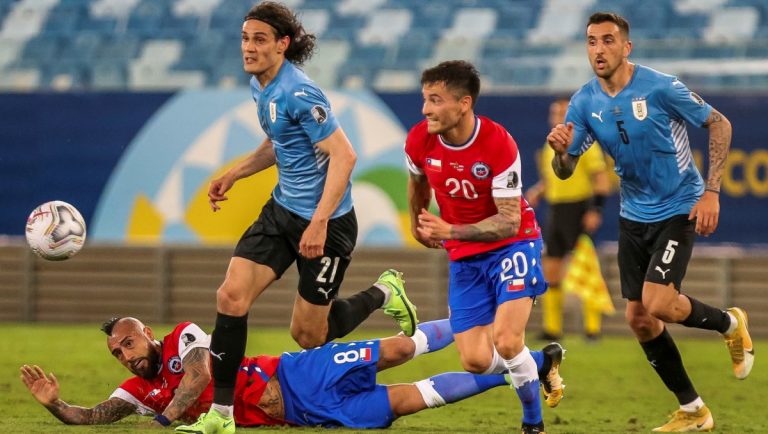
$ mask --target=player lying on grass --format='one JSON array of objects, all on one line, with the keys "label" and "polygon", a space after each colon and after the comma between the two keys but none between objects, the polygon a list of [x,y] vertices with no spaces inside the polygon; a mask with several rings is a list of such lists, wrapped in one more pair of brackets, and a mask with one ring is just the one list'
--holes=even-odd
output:
[{"label": "player lying on grass", "polygon": [[[356,428],[386,428],[398,417],[461,400],[495,387],[509,384],[509,377],[501,374],[443,373],[415,383],[386,385],[376,384],[376,372],[405,363],[422,354],[442,349],[454,340],[448,319],[422,323],[412,338],[401,335],[387,338],[345,343],[329,343],[313,349],[273,356],[244,357],[238,371],[234,417],[217,425],[226,429],[217,432],[234,432],[234,423],[241,426],[274,425],[325,426],[344,426]],[[59,398],[59,384],[53,373],[47,374],[37,365],[21,366],[21,379],[36,399],[61,421],[68,424],[106,424],[115,422],[135,413],[154,417],[154,424],[169,425],[176,420],[191,422],[208,411],[212,398],[210,359],[219,355],[209,352],[210,337],[198,326],[189,322],[180,323],[161,341],[155,340],[152,330],[133,317],[113,318],[103,325],[109,350],[134,376],[123,382],[108,399],[89,409],[69,404]],[[553,343],[533,353],[538,365],[542,383],[551,388],[562,388],[559,367],[564,351],[559,344]],[[181,426],[175,429],[180,432],[208,432],[202,427],[192,429]]]}]

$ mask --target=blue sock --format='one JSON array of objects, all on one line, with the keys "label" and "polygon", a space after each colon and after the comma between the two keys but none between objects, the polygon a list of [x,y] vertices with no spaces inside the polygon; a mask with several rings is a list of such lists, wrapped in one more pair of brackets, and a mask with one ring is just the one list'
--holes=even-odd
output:
[{"label": "blue sock", "polygon": [[440,350],[450,344],[454,341],[452,329],[448,319],[442,319],[433,321],[425,322],[418,325],[417,328],[424,333],[427,338],[428,352],[432,352]]},{"label": "blue sock", "polygon": [[541,351],[537,351],[531,350],[530,353],[536,364],[537,370],[538,373],[542,368],[544,363],[544,353]]},{"label": "blue sock", "polygon": [[526,424],[536,424],[541,423],[543,419],[539,397],[539,381],[537,379],[525,383],[520,387],[515,389],[522,404],[523,412],[523,417],[522,422]]},{"label": "blue sock", "polygon": [[434,390],[448,403],[456,402],[483,392],[494,387],[510,384],[506,375],[502,374],[497,374],[483,375],[464,372],[452,372],[440,374],[429,378],[432,383]]}]

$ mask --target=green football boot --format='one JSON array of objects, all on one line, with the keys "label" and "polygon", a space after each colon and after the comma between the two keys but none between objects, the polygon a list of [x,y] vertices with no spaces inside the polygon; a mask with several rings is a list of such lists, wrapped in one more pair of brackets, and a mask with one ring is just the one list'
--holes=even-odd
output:
[{"label": "green football boot", "polygon": [[387,287],[391,289],[391,295],[388,302],[383,305],[382,307],[385,314],[395,319],[406,336],[413,336],[417,328],[418,322],[415,305],[408,300],[405,291],[405,282],[400,271],[389,269],[382,273],[376,283]]},{"label": "green football boot", "polygon": [[217,411],[212,409],[207,413],[201,414],[195,423],[188,425],[182,425],[175,428],[175,433],[200,434],[235,434],[235,422],[233,416],[227,417],[222,415]]}]

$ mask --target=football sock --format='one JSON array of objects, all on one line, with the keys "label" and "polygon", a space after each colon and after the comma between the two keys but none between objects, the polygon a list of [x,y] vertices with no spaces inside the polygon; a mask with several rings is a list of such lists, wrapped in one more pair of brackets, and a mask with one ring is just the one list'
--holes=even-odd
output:
[{"label": "football sock", "polygon": [[448,319],[425,322],[418,325],[416,333],[411,338],[414,342],[416,347],[413,358],[425,353],[437,351],[443,348],[453,342],[453,333]]},{"label": "football sock", "polygon": [[[493,355],[491,364],[487,370],[482,373],[484,374],[491,374],[504,373],[508,370],[505,364],[504,360],[498,352],[494,346],[493,351]],[[542,351],[531,351],[529,350],[531,357],[535,360],[537,372],[540,372],[544,366],[544,355]]]},{"label": "football sock", "polygon": [[521,402],[523,410],[523,417],[522,422],[525,424],[538,424],[543,422],[539,391],[539,383],[536,364],[530,353],[528,348],[524,346],[524,349],[512,359],[504,359],[505,365],[509,371],[512,384]]},{"label": "football sock", "polygon": [[347,298],[337,298],[332,302],[328,318],[328,332],[326,338],[326,342],[345,336],[353,330],[369,316],[374,311],[380,308],[384,304],[385,294],[381,289],[375,286],[371,287]]},{"label": "football sock", "polygon": [[721,333],[725,333],[731,324],[729,313],[703,303],[689,296],[685,296],[690,300],[691,306],[691,310],[690,315],[680,323],[687,327],[697,328],[717,331]]},{"label": "football sock", "polygon": [[680,409],[683,411],[691,413],[695,412],[702,408],[704,404],[703,400],[699,397],[698,396],[695,400],[689,403],[684,405],[680,405]]},{"label": "football sock", "polygon": [[231,417],[233,413],[233,405],[222,405],[214,403],[209,407],[213,410],[215,410],[220,414],[225,417]]},{"label": "football sock", "polygon": [[213,402],[225,406],[233,406],[234,398],[234,391],[238,369],[244,356],[247,339],[247,314],[239,317],[217,313],[215,328],[213,332],[210,349],[212,366],[212,374],[214,381],[214,393]]},{"label": "football sock", "polygon": [[681,405],[690,403],[699,397],[684,368],[680,354],[671,336],[665,327],[661,334],[655,338],[649,341],[640,343],[650,363],[669,390],[673,392]]},{"label": "football sock", "polygon": [[727,312],[728,316],[730,320],[730,324],[728,328],[725,332],[724,334],[729,335],[731,334],[737,329],[738,325],[738,320],[734,315],[729,312]]},{"label": "football sock", "polygon": [[433,408],[442,406],[446,404],[456,402],[483,392],[494,387],[511,384],[509,378],[505,375],[500,374],[488,375],[475,374],[464,372],[451,372],[434,376],[414,383],[418,389],[428,407]]}]

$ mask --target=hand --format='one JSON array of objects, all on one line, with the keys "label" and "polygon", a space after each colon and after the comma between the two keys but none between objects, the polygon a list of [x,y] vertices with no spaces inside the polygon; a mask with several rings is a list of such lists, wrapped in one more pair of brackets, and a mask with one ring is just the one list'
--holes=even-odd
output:
[{"label": "hand", "polygon": [[36,365],[23,365],[20,369],[21,374],[20,378],[38,402],[44,406],[50,406],[59,399],[59,383],[52,372],[49,378],[40,367]]},{"label": "hand", "polygon": [[213,180],[209,187],[208,194],[210,207],[214,212],[220,210],[220,208],[216,202],[228,200],[228,198],[225,194],[234,184],[235,180],[225,174],[225,175]]},{"label": "hand", "polygon": [[416,229],[419,235],[417,239],[421,238],[427,242],[422,241],[422,243],[431,248],[439,248],[442,246],[441,241],[451,239],[451,225],[439,217],[422,208],[421,212],[418,217],[418,225]]},{"label": "hand", "polygon": [[593,209],[586,211],[582,219],[582,227],[585,233],[589,234],[593,234],[599,228],[602,223],[602,213]]},{"label": "hand", "polygon": [[573,140],[573,134],[574,124],[570,121],[567,125],[561,124],[556,125],[547,136],[547,141],[550,147],[558,154],[562,154],[566,152]]},{"label": "hand", "polygon": [[538,207],[542,193],[542,189],[533,187],[526,192],[524,196],[529,205],[533,208]]},{"label": "hand", "polygon": [[715,192],[706,191],[703,195],[693,207],[689,215],[689,220],[696,218],[696,225],[695,229],[696,233],[706,237],[713,233],[716,229],[718,224],[720,207],[719,202],[719,194]]},{"label": "hand", "polygon": [[307,259],[313,259],[322,256],[324,252],[324,247],[327,235],[327,221],[311,220],[309,225],[305,230],[299,244],[299,253]]}]

